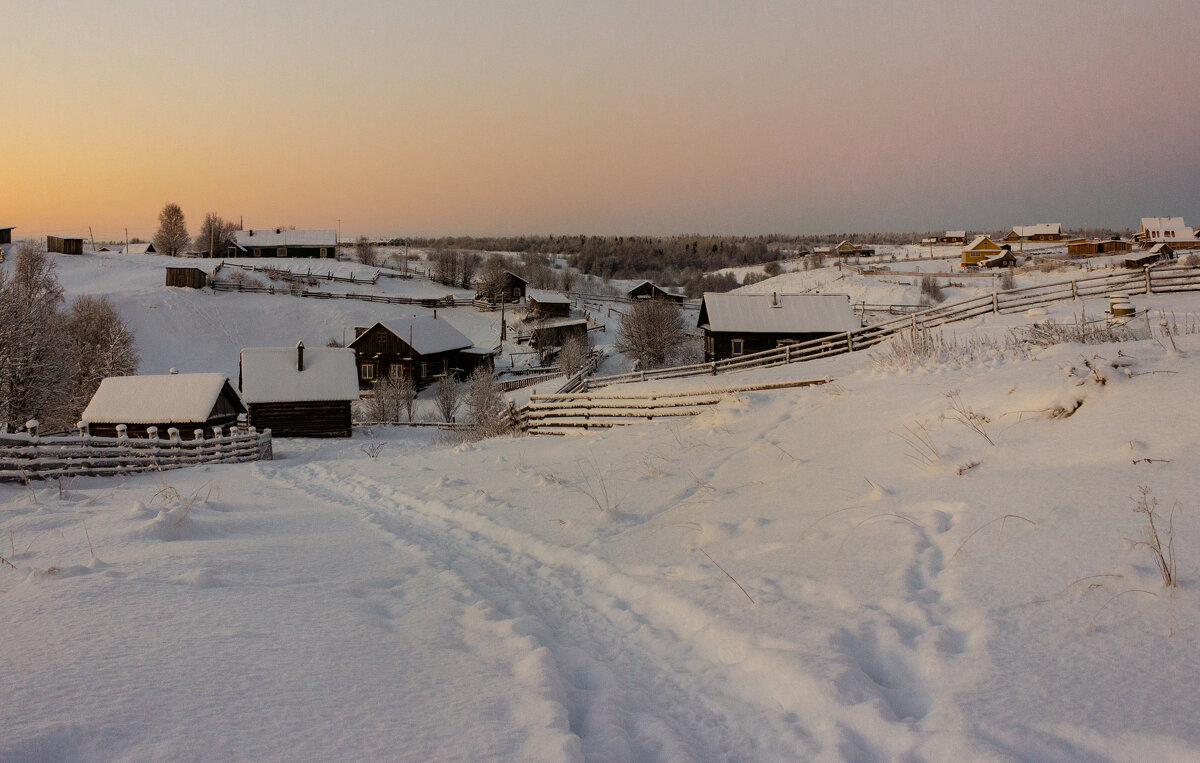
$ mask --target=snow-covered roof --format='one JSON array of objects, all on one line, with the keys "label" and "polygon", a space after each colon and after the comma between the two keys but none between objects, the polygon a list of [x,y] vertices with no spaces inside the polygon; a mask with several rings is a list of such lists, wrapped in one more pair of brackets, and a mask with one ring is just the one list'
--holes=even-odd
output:
[{"label": "snow-covered roof", "polygon": [[555,292],[538,289],[527,289],[527,298],[544,305],[553,304],[570,304],[570,299],[564,295]]},{"label": "snow-covered roof", "polygon": [[1062,229],[1061,223],[1042,223],[1038,224],[1021,226],[1014,226],[1012,231],[1022,238],[1029,238],[1038,235],[1061,235]]},{"label": "snow-covered roof", "polygon": [[246,404],[288,402],[356,400],[359,396],[359,391],[354,350],[347,348],[303,348],[303,371],[297,370],[298,347],[261,347],[257,348],[244,348],[241,352],[241,393]]},{"label": "snow-covered roof", "polygon": [[968,244],[965,248],[966,251],[972,251],[978,249],[991,250],[1000,248],[987,235],[979,235]]},{"label": "snow-covered roof", "polygon": [[946,238],[965,238],[966,234],[966,230],[946,230],[944,236]]},{"label": "snow-covered roof", "polygon": [[337,234],[335,229],[311,229],[307,230],[295,229],[253,229],[233,232],[234,245],[244,250],[256,247],[286,247],[290,246],[337,247]]},{"label": "snow-covered roof", "polygon": [[1141,219],[1141,233],[1155,241],[1165,241],[1170,242],[1193,239],[1196,235],[1194,231],[1186,225],[1182,217],[1150,217]]},{"label": "snow-covered roof", "polygon": [[628,289],[626,293],[629,294],[647,285],[665,294],[680,297],[685,297],[685,295],[673,289],[669,289],[658,285],[648,280],[642,280]]},{"label": "snow-covered roof", "polygon": [[91,423],[122,424],[157,424],[166,422],[203,423],[208,419],[228,381],[228,377],[218,373],[177,374],[112,377],[104,379],[81,416],[82,420]]},{"label": "snow-covered roof", "polygon": [[555,328],[580,324],[587,325],[587,318],[561,318],[559,319],[551,320],[537,323],[532,327],[535,331],[540,329]]},{"label": "snow-covered roof", "polygon": [[124,248],[124,253],[131,253],[142,254],[151,253],[155,251],[151,242],[145,242],[139,243],[130,244]]},{"label": "snow-covered roof", "polygon": [[353,347],[376,326],[381,326],[409,344],[417,353],[424,355],[464,349],[472,346],[473,342],[456,329],[446,320],[432,316],[421,316],[410,318],[378,322],[348,345]]},{"label": "snow-covered roof", "polygon": [[1156,244],[1149,249],[1149,254],[1157,254],[1163,252],[1164,250],[1169,251],[1173,251],[1169,244],[1165,242],[1161,242]]},{"label": "snow-covered roof", "polygon": [[699,326],[716,332],[771,333],[839,333],[861,328],[861,321],[855,316],[848,294],[812,294],[704,293],[702,301]]}]

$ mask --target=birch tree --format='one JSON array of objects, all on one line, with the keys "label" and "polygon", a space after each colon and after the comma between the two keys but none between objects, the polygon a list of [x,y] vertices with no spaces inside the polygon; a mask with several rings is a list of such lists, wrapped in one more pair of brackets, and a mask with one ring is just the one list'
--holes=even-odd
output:
[{"label": "birch tree", "polygon": [[154,246],[158,254],[170,256],[177,256],[183,253],[190,240],[183,213],[179,205],[173,202],[168,202],[159,215],[160,226],[153,239]]}]

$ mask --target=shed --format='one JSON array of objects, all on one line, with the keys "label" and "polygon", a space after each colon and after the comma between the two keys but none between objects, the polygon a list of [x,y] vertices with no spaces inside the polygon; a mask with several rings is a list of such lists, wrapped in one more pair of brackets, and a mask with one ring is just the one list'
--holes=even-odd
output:
[{"label": "shed", "polygon": [[1017,265],[1017,259],[1010,249],[1004,249],[1001,253],[990,256],[980,262],[981,267],[990,268],[1011,267]]},{"label": "shed", "polygon": [[962,250],[960,265],[964,267],[970,267],[977,266],[986,259],[1001,254],[1004,250],[986,235],[977,236],[967,247]]},{"label": "shed", "polygon": [[83,238],[47,235],[47,251],[65,254],[76,255],[81,255],[83,251]]},{"label": "shed", "polygon": [[565,318],[570,316],[570,299],[564,295],[549,291],[529,289],[527,293],[528,306],[527,313],[532,319]]},{"label": "shed", "polygon": [[573,319],[569,318],[550,321],[536,325],[532,329],[530,334],[529,343],[532,348],[540,350],[551,347],[558,347],[575,337],[586,337],[588,329],[587,320],[583,318]]},{"label": "shed", "polygon": [[684,295],[666,290],[647,280],[644,280],[636,285],[627,292],[627,297],[632,300],[655,299],[668,301],[678,303],[682,303],[685,299]]},{"label": "shed", "polygon": [[492,352],[485,350],[480,352],[469,339],[444,319],[433,316],[422,316],[376,323],[360,332],[356,329],[357,336],[349,345],[356,357],[359,388],[370,388],[377,379],[386,378],[398,379],[413,378],[420,389],[438,378],[450,374],[463,379],[481,364],[491,364]]},{"label": "shed", "polygon": [[1128,251],[1132,248],[1131,243],[1120,239],[1107,239],[1103,240],[1084,240],[1067,243],[1067,256],[1082,257],[1102,255]]},{"label": "shed", "polygon": [[212,436],[212,427],[234,425],[238,415],[246,412],[245,406],[225,375],[216,373],[194,373],[113,377],[104,379],[80,417],[89,424],[91,435],[116,437],[118,424],[127,424],[129,437],[146,437],[146,427],[158,426],[160,437],[166,438],[168,429],[175,426],[183,439],[192,439],[194,429],[204,429],[206,437]]},{"label": "shed", "polygon": [[232,255],[238,257],[300,257],[335,258],[337,251],[337,231],[332,229],[318,229],[306,230],[275,228],[273,229],[252,229],[233,232],[233,248]]},{"label": "shed", "polygon": [[190,288],[199,289],[207,286],[208,276],[206,272],[198,268],[188,267],[167,267],[165,285],[171,287]]},{"label": "shed", "polygon": [[354,350],[347,348],[307,348],[300,342],[294,347],[243,348],[239,363],[239,386],[249,414],[249,423],[261,430],[270,428],[274,437],[350,437],[352,433],[351,403],[360,397]]},{"label": "shed", "polygon": [[1151,247],[1147,253],[1126,258],[1122,262],[1123,266],[1127,268],[1139,268],[1154,264],[1161,261],[1174,258],[1174,250],[1169,244],[1163,243],[1158,243]]},{"label": "shed", "polygon": [[7,226],[3,227],[0,227],[0,245],[12,244],[12,230],[14,230],[15,226]]},{"label": "shed", "polygon": [[152,242],[143,242],[141,243],[132,243],[125,246],[124,251],[125,253],[136,254],[156,254],[157,252]]},{"label": "shed", "polygon": [[792,294],[704,293],[697,325],[704,333],[705,359],[710,361],[768,350],[789,343],[802,342],[856,330],[863,324],[854,313],[848,294]]}]

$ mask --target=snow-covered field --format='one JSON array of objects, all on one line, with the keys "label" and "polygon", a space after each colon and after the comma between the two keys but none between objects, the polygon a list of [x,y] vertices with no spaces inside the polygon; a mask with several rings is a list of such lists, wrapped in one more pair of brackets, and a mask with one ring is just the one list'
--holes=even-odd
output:
[{"label": "snow-covered field", "polygon": [[[1195,760],[1200,754],[1200,606],[1194,473],[1200,465],[1200,414],[1189,400],[1200,376],[1200,334],[1100,345],[1067,344],[1023,352],[1002,346],[1010,328],[1038,320],[1102,315],[1105,300],[1057,304],[1045,315],[994,316],[948,328],[964,349],[907,369],[860,354],[721,377],[660,382],[653,388],[686,389],[829,376],[829,385],[737,395],[697,418],[563,438],[511,437],[460,446],[439,445],[430,434],[378,427],[347,441],[277,440],[274,461],[34,486],[0,485],[0,557],[4,639],[0,643],[0,760],[121,759],[689,760]],[[382,305],[165,289],[160,258],[64,258],[61,274],[70,293],[107,293],[138,333],[145,373],[176,368],[234,373],[242,345],[318,342],[375,317]],[[1180,587],[1165,589],[1143,540],[1144,517],[1132,511],[1143,486],[1157,502],[1163,539],[1172,508]],[[1200,319],[1200,293],[1133,298],[1138,308],[1163,309],[1186,329]],[[451,321],[485,345],[496,314],[454,310]],[[855,289],[888,288],[856,276]],[[371,440],[384,446],[374,459],[362,447]]]}]

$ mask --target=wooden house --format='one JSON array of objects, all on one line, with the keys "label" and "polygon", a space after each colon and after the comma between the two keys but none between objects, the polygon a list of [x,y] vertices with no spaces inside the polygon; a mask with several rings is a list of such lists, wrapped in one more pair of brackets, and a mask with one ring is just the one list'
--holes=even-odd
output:
[{"label": "wooden house", "polygon": [[501,282],[490,288],[482,283],[477,283],[475,299],[482,300],[495,304],[502,300],[506,302],[516,302],[525,299],[528,281],[520,276],[510,271],[504,271]]},{"label": "wooden house", "polygon": [[1001,246],[996,244],[987,235],[979,235],[962,250],[960,265],[964,267],[975,267],[987,259],[1001,254],[1004,250]]},{"label": "wooden house", "polygon": [[447,374],[466,379],[478,366],[491,366],[495,358],[490,350],[474,347],[471,341],[444,319],[433,316],[422,316],[377,323],[362,330],[348,346],[355,353],[359,388],[370,388],[378,378],[412,378],[420,389]]},{"label": "wooden house", "polygon": [[1104,240],[1083,240],[1068,242],[1067,247],[1067,255],[1073,257],[1085,257],[1112,254],[1131,250],[1132,246],[1130,242],[1119,239],[1108,239]]},{"label": "wooden house", "polygon": [[351,402],[360,398],[355,351],[348,348],[307,348],[300,342],[294,347],[243,348],[240,358],[239,388],[248,410],[249,423],[260,430],[269,429],[275,437],[350,437],[352,433]]},{"label": "wooden house", "polygon": [[1042,223],[1033,225],[1016,226],[1004,237],[1003,241],[1058,241],[1063,239],[1062,223]]},{"label": "wooden house", "polygon": [[8,226],[4,227],[0,227],[0,246],[7,245],[12,243],[12,230],[14,230],[15,226]]},{"label": "wooden house", "polygon": [[208,282],[208,276],[206,272],[198,268],[188,267],[167,267],[165,285],[169,287],[192,288],[197,289],[204,288]]},{"label": "wooden house", "polygon": [[684,295],[674,292],[668,291],[647,280],[644,280],[629,290],[626,296],[632,300],[662,300],[682,304],[685,298]]},{"label": "wooden house", "polygon": [[964,244],[966,243],[966,230],[947,230],[941,238],[940,242],[947,245]]},{"label": "wooden house", "polygon": [[564,295],[549,291],[530,289],[527,293],[527,315],[530,320],[541,320],[557,318],[565,318],[570,316],[570,299]]},{"label": "wooden house", "polygon": [[875,252],[874,248],[866,247],[853,243],[848,240],[844,240],[832,248],[832,253],[840,257],[873,256]]},{"label": "wooden house", "polygon": [[304,230],[275,228],[266,230],[258,229],[233,231],[233,246],[229,255],[238,257],[335,258],[337,253],[337,231],[332,229],[322,229]]},{"label": "wooden house", "polygon": [[1168,243],[1175,249],[1183,247],[1195,247],[1200,246],[1200,236],[1186,225],[1182,217],[1150,217],[1141,219],[1139,232],[1134,237],[1136,242],[1142,247],[1148,249],[1159,243]]},{"label": "wooden house", "polygon": [[73,255],[81,255],[83,251],[83,238],[47,235],[47,251],[52,252]]},{"label": "wooden house", "polygon": [[1003,245],[1001,253],[988,257],[979,263],[980,267],[989,268],[1014,267],[1018,262],[1017,258],[1012,252],[1008,245]]},{"label": "wooden house", "polygon": [[141,243],[134,243],[126,245],[123,249],[124,253],[137,254],[158,254],[152,242],[143,242]]},{"label": "wooden house", "polygon": [[1139,268],[1148,266],[1166,260],[1173,259],[1175,255],[1174,249],[1168,243],[1158,243],[1153,246],[1145,253],[1126,258],[1122,262],[1123,266],[1127,268]]},{"label": "wooden house", "polygon": [[572,319],[568,318],[544,322],[533,327],[530,334],[529,344],[533,349],[542,350],[554,347],[560,347],[570,339],[577,337],[586,337],[588,329],[587,320],[583,318]]},{"label": "wooden house", "polygon": [[784,294],[704,293],[697,325],[703,331],[706,362],[773,349],[787,343],[803,342],[855,330],[861,327],[861,322],[854,313],[849,296],[842,294]]},{"label": "wooden house", "polygon": [[81,420],[87,422],[92,436],[117,437],[117,424],[127,424],[129,437],[147,437],[147,427],[157,426],[159,438],[167,439],[169,427],[177,428],[182,439],[194,439],[194,430],[202,429],[206,438],[213,437],[213,426],[228,427],[236,423],[238,415],[246,412],[245,406],[225,375],[216,373],[177,374],[111,377],[104,379],[81,416]]}]

